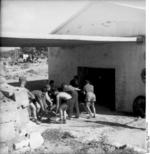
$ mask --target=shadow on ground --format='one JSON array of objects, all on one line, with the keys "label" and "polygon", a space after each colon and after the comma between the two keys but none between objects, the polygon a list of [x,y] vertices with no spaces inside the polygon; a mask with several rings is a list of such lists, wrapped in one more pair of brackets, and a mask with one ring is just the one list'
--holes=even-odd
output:
[{"label": "shadow on ground", "polygon": [[104,106],[96,105],[96,112],[97,114],[101,114],[104,115],[102,114],[109,115],[117,115],[126,116],[133,117],[134,116],[132,112],[121,112],[113,110],[110,109]]},{"label": "shadow on ground", "polygon": [[103,125],[112,126],[116,127],[120,127],[132,129],[145,130],[145,128],[139,128],[127,125],[128,124],[122,124],[114,122],[102,121],[95,121],[85,120],[85,122],[88,122],[89,124],[89,122],[98,124]]}]

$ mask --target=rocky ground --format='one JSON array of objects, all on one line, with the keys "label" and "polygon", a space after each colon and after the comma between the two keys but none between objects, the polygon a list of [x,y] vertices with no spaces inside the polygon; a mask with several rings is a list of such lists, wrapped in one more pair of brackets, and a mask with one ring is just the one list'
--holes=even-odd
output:
[{"label": "rocky ground", "polygon": [[37,63],[19,63],[15,65],[6,65],[5,67],[7,72],[6,74],[6,78],[8,82],[18,82],[19,75],[20,76],[25,75],[29,81],[36,80],[41,80],[48,79],[48,69],[47,58],[43,59],[39,59]]},{"label": "rocky ground", "polygon": [[[38,125],[32,126],[31,125],[32,129],[28,128],[32,131],[41,133],[41,134],[44,139],[44,143],[38,148],[34,150],[29,150],[26,152],[19,152],[22,154],[28,153],[31,154],[144,154],[146,149],[146,126],[145,119],[137,118],[135,117],[117,114],[108,110],[104,108],[98,108],[97,106],[98,112],[96,118],[87,119],[87,114],[82,113],[79,119],[73,118],[72,120],[68,120],[66,124],[61,124],[57,123],[57,118],[55,117],[52,118],[51,121],[44,120]],[[102,114],[98,113],[103,110]]]}]

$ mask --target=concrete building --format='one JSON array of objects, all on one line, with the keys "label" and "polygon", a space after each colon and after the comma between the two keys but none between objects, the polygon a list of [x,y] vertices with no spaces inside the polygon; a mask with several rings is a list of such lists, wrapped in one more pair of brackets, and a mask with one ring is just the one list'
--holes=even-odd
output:
[{"label": "concrete building", "polygon": [[57,84],[61,84],[63,82],[69,82],[72,77],[77,74],[79,76],[81,83],[84,79],[88,78],[92,81],[95,86],[95,90],[97,95],[97,103],[119,111],[123,111],[132,112],[132,105],[135,98],[140,95],[145,95],[145,84],[142,82],[141,75],[142,70],[145,68],[145,43],[144,39],[141,43],[135,42],[129,42],[131,41],[124,42],[112,41],[113,37],[137,37],[141,35],[145,37],[145,10],[135,5],[128,6],[120,4],[120,3],[102,2],[97,1],[97,2],[92,3],[72,18],[55,30],[52,34],[63,35],[69,35],[90,36],[103,36],[104,40],[107,36],[109,37],[108,41],[102,42],[100,44],[84,45],[67,45],[63,47],[53,47],[49,48],[49,78],[56,80]]},{"label": "concrete building", "polygon": [[69,82],[75,74],[79,75],[81,83],[85,78],[89,78],[95,86],[95,91],[97,95],[97,103],[118,111],[123,111],[132,112],[132,105],[135,98],[140,95],[145,95],[145,85],[141,78],[142,71],[145,67],[145,1],[141,0],[127,1],[118,0],[114,1],[94,1],[90,3],[75,15],[62,25],[60,26],[50,34],[40,33],[38,30],[36,34],[24,33],[2,33],[2,46],[42,46],[49,46],[49,79],[55,80],[57,85],[59,85],[63,82]]}]

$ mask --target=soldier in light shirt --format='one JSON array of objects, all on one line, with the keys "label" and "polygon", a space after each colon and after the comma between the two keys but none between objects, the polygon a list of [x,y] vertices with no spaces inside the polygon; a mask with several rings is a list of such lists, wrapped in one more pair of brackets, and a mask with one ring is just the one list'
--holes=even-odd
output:
[{"label": "soldier in light shirt", "polygon": [[66,121],[66,115],[67,115],[66,111],[68,107],[69,102],[71,99],[72,98],[71,95],[65,92],[56,92],[56,114],[59,110],[60,118],[60,123],[64,123],[65,125]]}]

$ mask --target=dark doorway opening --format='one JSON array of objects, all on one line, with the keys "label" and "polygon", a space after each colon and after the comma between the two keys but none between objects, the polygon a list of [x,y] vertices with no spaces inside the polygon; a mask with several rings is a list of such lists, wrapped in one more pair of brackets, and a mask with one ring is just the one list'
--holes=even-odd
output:
[{"label": "dark doorway opening", "polygon": [[84,82],[86,79],[90,80],[90,82],[94,85],[94,89],[97,99],[97,105],[103,106],[108,108],[112,110],[115,110],[115,69],[113,68],[101,68],[83,67],[78,67],[78,74],[80,82],[80,86],[83,87],[84,83]]}]

